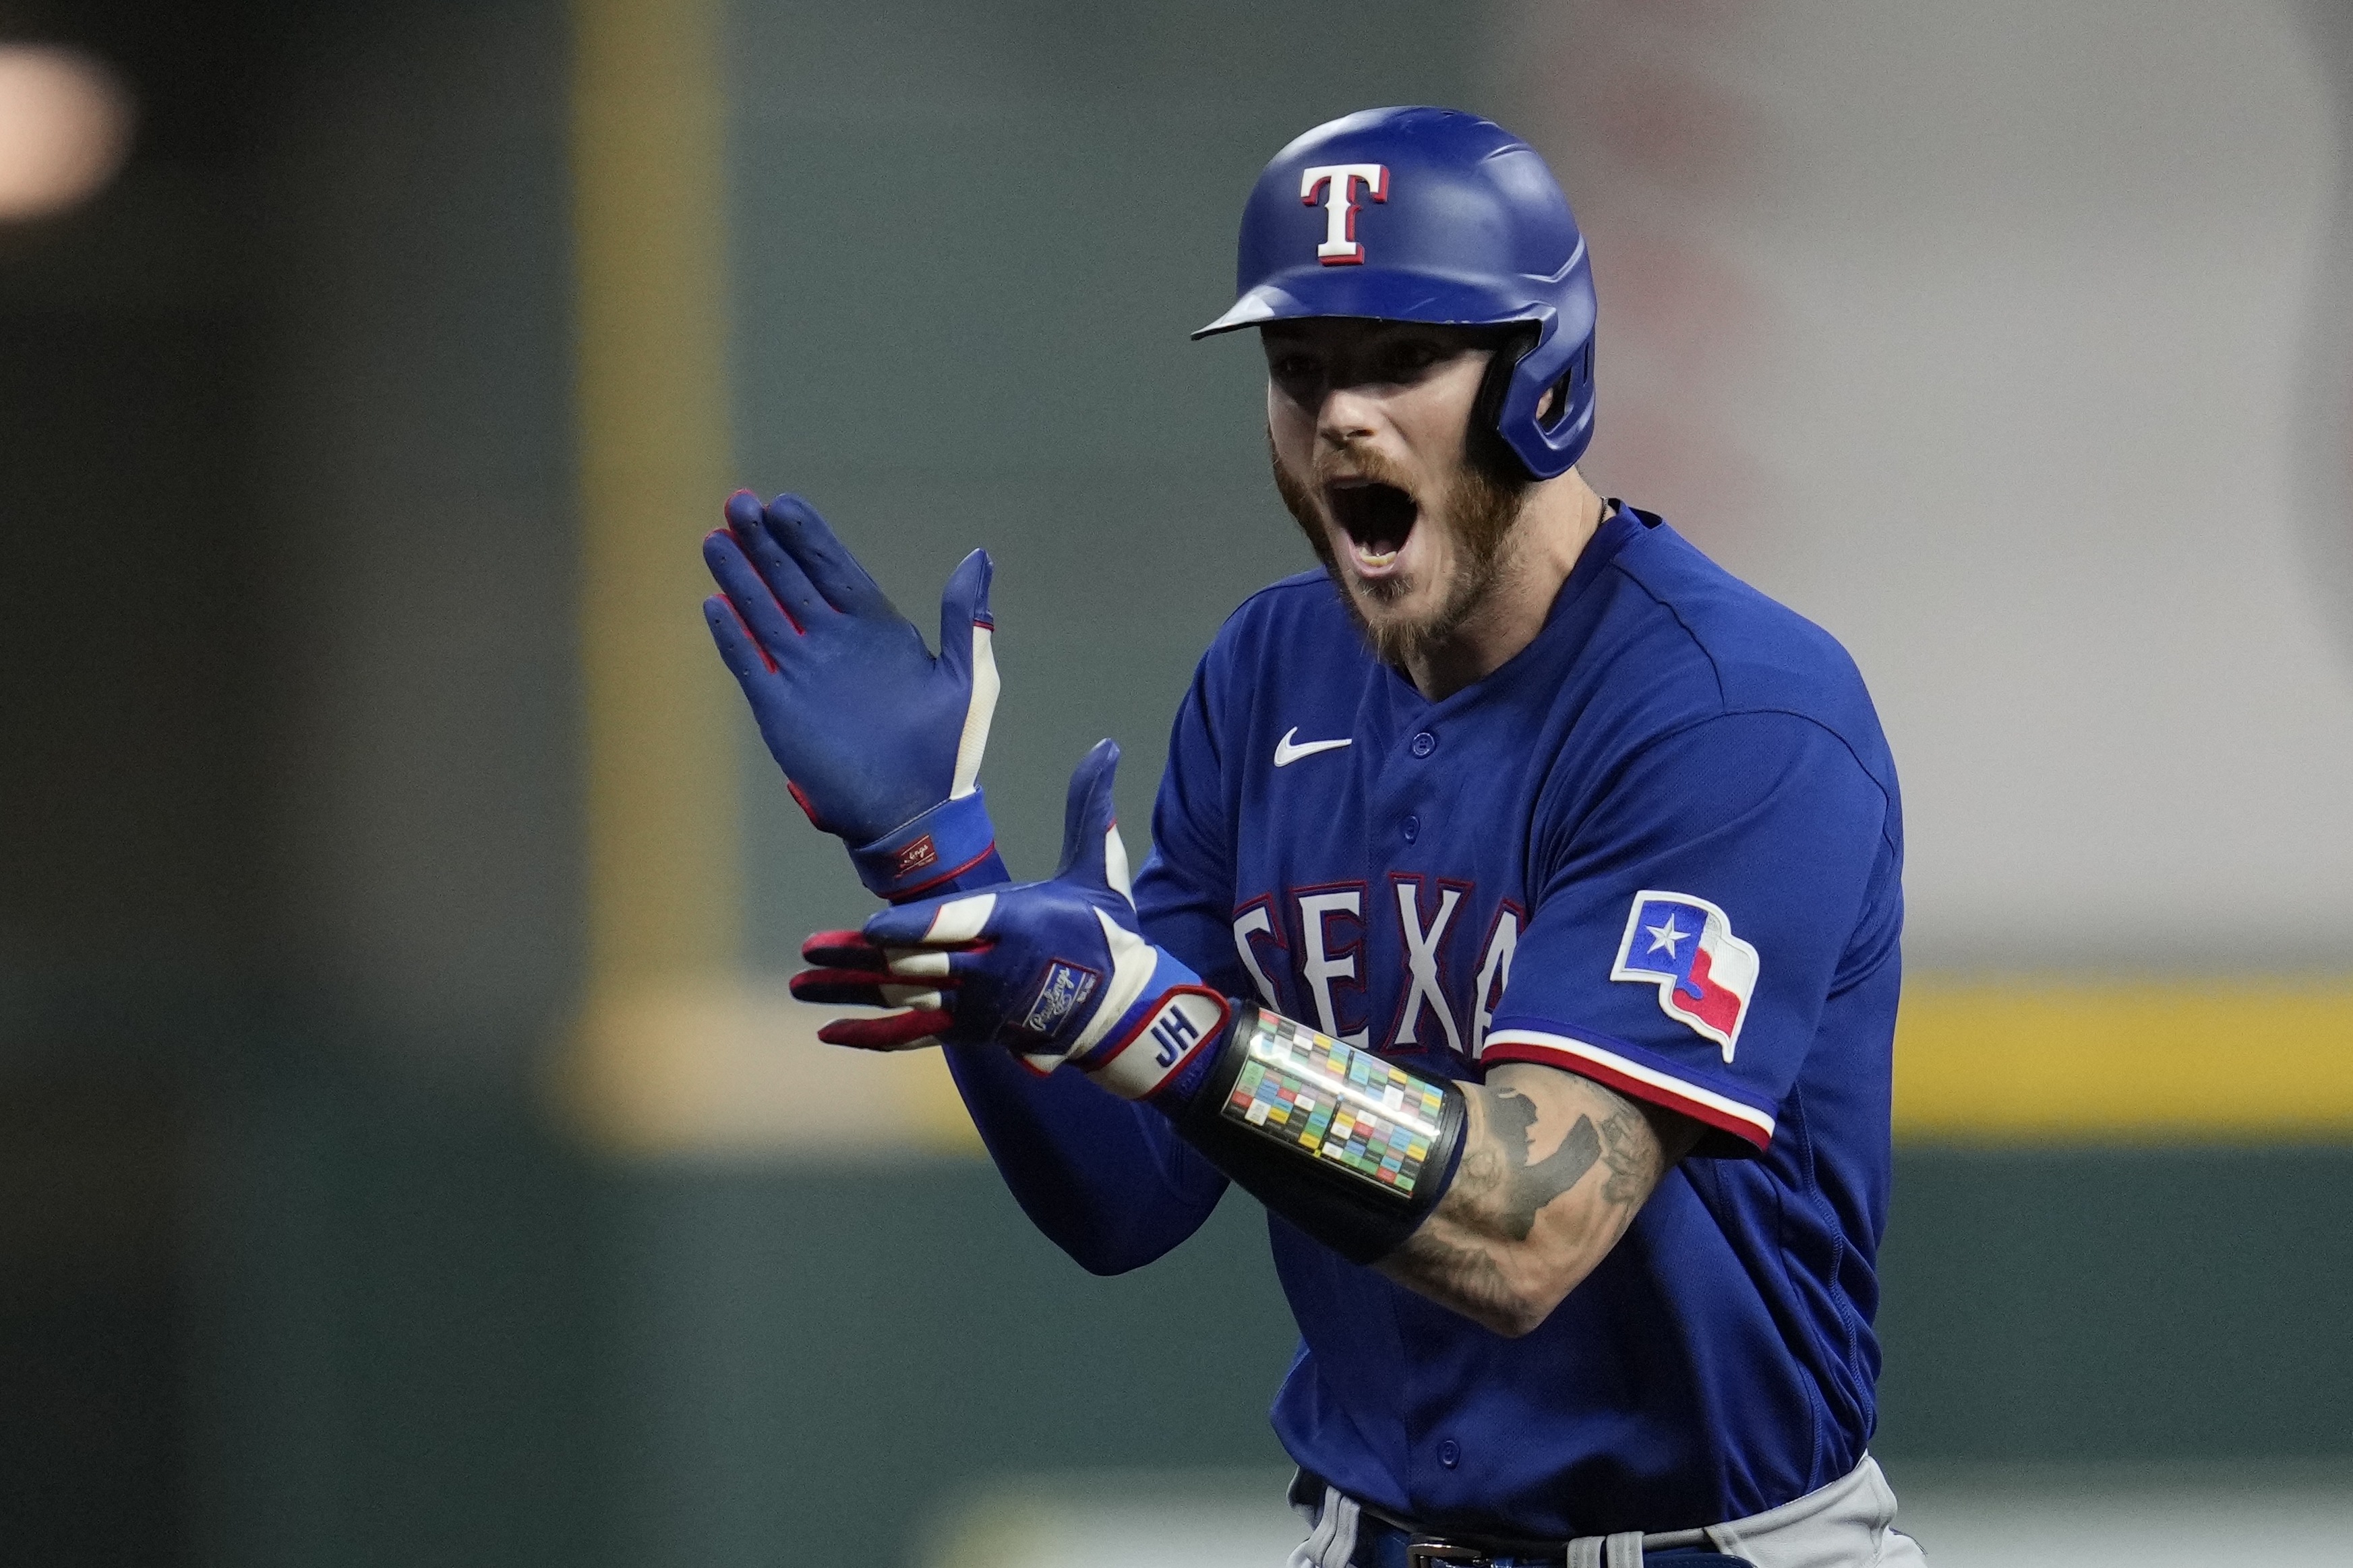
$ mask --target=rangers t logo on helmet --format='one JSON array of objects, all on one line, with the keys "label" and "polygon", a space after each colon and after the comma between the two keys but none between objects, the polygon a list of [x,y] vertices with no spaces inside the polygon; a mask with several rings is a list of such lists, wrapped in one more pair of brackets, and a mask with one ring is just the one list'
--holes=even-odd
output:
[{"label": "rangers t logo on helmet", "polygon": [[1683,893],[1648,890],[1637,893],[1611,976],[1612,980],[1656,983],[1662,1011],[1722,1047],[1724,1060],[1730,1064],[1760,969],[1757,948],[1733,934],[1726,914],[1712,902]]},{"label": "rangers t logo on helmet", "polygon": [[1326,235],[1315,252],[1323,266],[1360,264],[1365,258],[1364,247],[1356,237],[1356,217],[1361,205],[1357,197],[1358,185],[1376,203],[1387,203],[1389,170],[1384,165],[1368,163],[1313,166],[1303,171],[1300,197],[1303,205],[1315,206],[1321,192],[1329,187]]}]

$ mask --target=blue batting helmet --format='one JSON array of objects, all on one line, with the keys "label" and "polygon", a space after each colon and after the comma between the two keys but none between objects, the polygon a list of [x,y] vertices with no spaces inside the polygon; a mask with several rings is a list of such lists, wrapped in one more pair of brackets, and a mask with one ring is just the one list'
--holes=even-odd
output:
[{"label": "blue batting helmet", "polygon": [[[1407,107],[1365,110],[1314,128],[1282,149],[1262,172],[1247,203],[1238,243],[1237,302],[1194,338],[1290,319],[1347,317],[1471,326],[1525,325],[1532,329],[1493,405],[1496,434],[1535,479],[1550,479],[1572,467],[1590,441],[1593,417],[1592,347],[1596,307],[1585,244],[1568,205],[1544,160],[1527,144],[1492,121],[1445,108]],[[1557,386],[1561,395],[1546,418],[1537,417],[1544,394]]]}]

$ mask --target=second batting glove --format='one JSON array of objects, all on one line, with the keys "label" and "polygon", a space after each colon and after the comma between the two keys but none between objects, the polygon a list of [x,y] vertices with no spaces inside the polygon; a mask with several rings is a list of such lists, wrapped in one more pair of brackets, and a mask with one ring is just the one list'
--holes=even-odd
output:
[{"label": "second batting glove", "polygon": [[1144,1099],[1185,1091],[1187,1071],[1222,1037],[1230,1017],[1229,1003],[1179,960],[1138,933],[1124,852],[1113,820],[1113,784],[1119,748],[1105,740],[1082,763],[1071,783],[1061,867],[1053,879],[912,903],[875,915],[857,932],[822,932],[805,944],[804,955],[820,966],[794,976],[791,990],[805,1002],[876,1005],[899,1009],[880,1018],[835,1020],[819,1032],[828,1043],[874,1049],[900,1049],[939,1043],[1005,1046],[1041,1073],[1068,1063],[1125,1099]]}]

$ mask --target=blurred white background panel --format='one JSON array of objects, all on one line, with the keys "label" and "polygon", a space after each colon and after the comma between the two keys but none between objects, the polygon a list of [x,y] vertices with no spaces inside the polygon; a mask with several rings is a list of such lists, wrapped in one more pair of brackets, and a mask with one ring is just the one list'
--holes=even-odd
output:
[{"label": "blurred white background panel", "polygon": [[1637,7],[1578,0],[1502,8],[1497,71],[1587,220],[1601,300],[1602,406],[1589,467],[1603,488],[1660,506],[1722,562],[1829,628],[1852,650],[1878,700],[1906,791],[1910,957],[1925,968],[2304,968],[2353,958],[2353,630],[2338,580],[2353,535],[2333,473],[2353,474],[2353,417],[2315,418],[2314,344],[2339,340],[2348,310],[2327,261],[2340,182],[2337,110],[2310,11],[2291,0],[1985,0],[1965,6],[1894,6],[1848,0],[1767,7]]},{"label": "blurred white background panel", "polygon": [[[1934,1568],[2240,1568],[2353,1563],[2353,1471],[2340,1467],[2104,1467],[2094,1470],[2021,1467],[1958,1471],[1891,1466],[1902,1499],[1899,1526],[1923,1542]],[[944,1519],[925,1568],[1280,1568],[1303,1530],[1279,1500],[1285,1478],[1278,1473],[1166,1473],[1017,1479],[966,1500]]]}]

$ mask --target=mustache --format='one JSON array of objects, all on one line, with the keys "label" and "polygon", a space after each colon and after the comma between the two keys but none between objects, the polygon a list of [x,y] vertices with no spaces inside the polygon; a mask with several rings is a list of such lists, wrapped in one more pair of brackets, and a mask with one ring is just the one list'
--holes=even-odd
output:
[{"label": "mustache", "polygon": [[1354,440],[1341,444],[1319,443],[1311,473],[1318,489],[1345,479],[1360,479],[1389,486],[1412,495],[1412,489],[1401,468],[1371,445]]}]

